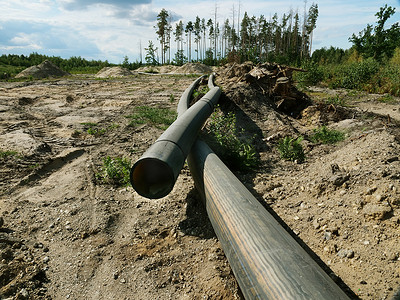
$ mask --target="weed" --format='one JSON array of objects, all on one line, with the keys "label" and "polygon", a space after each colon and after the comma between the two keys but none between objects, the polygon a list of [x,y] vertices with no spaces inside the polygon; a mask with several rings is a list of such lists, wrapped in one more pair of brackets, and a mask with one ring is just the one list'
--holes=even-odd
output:
[{"label": "weed", "polygon": [[129,125],[134,127],[140,124],[148,123],[158,128],[165,130],[171,124],[175,121],[177,115],[175,111],[169,109],[144,106],[136,107],[132,115],[126,116],[130,121]]},{"label": "weed", "polygon": [[209,90],[209,88],[206,84],[205,86],[200,87],[197,89],[193,91],[192,95],[192,99],[196,99],[195,100],[199,99],[205,95]]},{"label": "weed", "polygon": [[286,136],[286,137],[280,140],[278,144],[278,150],[282,159],[290,161],[296,161],[300,163],[304,161],[305,160],[305,156],[303,148],[301,144],[303,137],[294,138],[289,136]]},{"label": "weed", "polygon": [[325,101],[325,103],[329,105],[330,104],[336,106],[346,106],[346,102],[345,99],[339,97],[339,95],[334,95],[336,96],[328,97]]},{"label": "weed", "polygon": [[238,131],[236,125],[236,114],[230,112],[224,116],[219,109],[217,109],[211,116],[207,131],[210,142],[218,156],[229,166],[235,169],[248,169],[256,167],[259,162],[257,157],[255,148],[248,139],[244,138],[244,130]]},{"label": "weed", "polygon": [[107,130],[103,128],[98,128],[90,127],[87,131],[88,134],[95,136],[100,136],[104,134]]},{"label": "weed", "polygon": [[339,131],[330,129],[325,126],[316,129],[314,129],[314,133],[311,137],[310,139],[315,143],[322,142],[320,143],[327,144],[334,144],[343,140],[344,140],[345,136],[344,133]]},{"label": "weed", "polygon": [[127,158],[118,158],[120,157],[112,158],[109,156],[103,159],[103,164],[101,168],[101,172],[96,175],[97,179],[103,183],[110,184],[118,186],[128,186],[130,183],[130,175],[131,161]]},{"label": "weed", "polygon": [[170,98],[169,96],[170,100],[170,103],[173,103],[175,100],[175,98],[173,94],[170,94]]},{"label": "weed", "polygon": [[384,103],[395,104],[397,102],[395,98],[391,95],[387,94],[385,95],[384,95],[377,99],[377,101]]},{"label": "weed", "polygon": [[120,125],[115,123],[113,123],[107,128],[110,130],[116,129],[120,127]]},{"label": "weed", "polygon": [[86,122],[88,123],[80,123],[83,125],[89,128],[85,131],[90,135],[92,135],[97,137],[105,134],[108,130],[112,130],[117,128],[120,126],[117,124],[113,123],[106,128],[104,128],[98,127],[98,124],[90,122]]},{"label": "weed", "polygon": [[5,159],[11,157],[19,155],[17,151],[13,151],[5,150],[7,151],[0,150],[0,159]]}]

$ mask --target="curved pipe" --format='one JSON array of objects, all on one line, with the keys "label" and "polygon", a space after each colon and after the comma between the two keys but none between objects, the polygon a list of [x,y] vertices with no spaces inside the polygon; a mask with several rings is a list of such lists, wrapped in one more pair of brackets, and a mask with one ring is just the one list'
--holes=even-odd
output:
[{"label": "curved pipe", "polygon": [[[219,87],[213,87],[208,93],[188,109],[181,113],[175,121],[170,126],[142,156],[131,168],[130,177],[131,183],[134,188],[139,194],[148,198],[155,199],[161,198],[167,195],[172,189],[189,152],[197,137],[199,131],[213,110],[219,98],[221,91]],[[187,101],[189,101],[191,93],[186,93]],[[195,89],[191,85],[188,89]]]}]

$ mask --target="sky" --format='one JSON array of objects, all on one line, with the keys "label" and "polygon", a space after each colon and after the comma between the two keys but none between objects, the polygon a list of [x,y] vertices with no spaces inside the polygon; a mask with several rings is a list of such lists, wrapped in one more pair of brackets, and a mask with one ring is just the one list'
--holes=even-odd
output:
[{"label": "sky", "polygon": [[[298,10],[301,17],[303,15],[305,0],[223,0],[189,1],[177,0],[173,1],[157,0],[0,0],[0,54],[20,54],[28,55],[33,52],[65,58],[79,56],[91,60],[107,60],[113,63],[121,63],[126,55],[131,63],[140,59],[140,49],[148,46],[150,39],[160,48],[154,28],[158,14],[163,7],[173,16],[173,23],[181,20],[185,23],[194,20],[198,16],[207,20],[214,17],[217,11],[217,20],[221,25],[228,17],[231,21],[235,11],[236,21],[239,10],[242,17],[245,11],[250,17],[263,15],[268,19],[276,13],[280,18],[291,10]],[[313,50],[332,46],[347,49],[352,45],[348,40],[353,33],[357,34],[365,28],[367,24],[376,24],[376,12],[386,4],[395,8],[396,12],[387,25],[400,21],[400,0],[388,0],[384,1],[368,0],[307,0],[307,10],[313,2],[318,4],[319,14],[313,37]]]}]

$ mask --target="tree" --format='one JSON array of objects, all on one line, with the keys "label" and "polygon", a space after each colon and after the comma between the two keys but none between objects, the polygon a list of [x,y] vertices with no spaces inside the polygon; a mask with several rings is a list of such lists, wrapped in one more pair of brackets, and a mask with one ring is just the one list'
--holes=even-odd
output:
[{"label": "tree", "polygon": [[167,36],[169,28],[168,17],[169,16],[168,12],[164,9],[163,8],[159,14],[158,13],[157,20],[157,28],[158,28],[157,32],[156,32],[159,38],[161,47],[161,61],[163,65],[165,62],[165,55],[167,50],[166,43]]},{"label": "tree", "polygon": [[146,54],[145,59],[147,64],[152,65],[158,65],[158,62],[156,58],[158,48],[154,46],[154,43],[150,40],[149,39],[149,44],[147,48],[145,48],[146,52]]},{"label": "tree", "polygon": [[306,33],[309,38],[308,42],[309,44],[309,48],[307,52],[309,56],[311,55],[312,45],[312,35],[313,31],[316,27],[316,23],[318,16],[318,4],[315,4],[313,3],[310,8],[308,14],[306,26]]},{"label": "tree", "polygon": [[190,21],[189,21],[186,26],[185,31],[188,35],[189,46],[188,55],[188,59],[189,57],[188,61],[191,62],[191,34],[194,28],[193,23]]},{"label": "tree", "polygon": [[195,40],[196,46],[197,60],[199,60],[200,43],[201,41],[201,21],[199,17],[197,16],[196,15],[196,20],[194,24],[194,28]]},{"label": "tree", "polygon": [[395,14],[395,8],[386,5],[380,8],[380,11],[375,14],[378,19],[375,27],[367,23],[367,27],[357,35],[353,34],[349,41],[353,43],[354,48],[365,58],[371,57],[379,61],[381,61],[384,57],[391,58],[397,46],[400,45],[400,28],[398,22],[392,25],[389,29],[385,29],[385,24],[390,17]]},{"label": "tree", "polygon": [[122,67],[127,68],[129,68],[130,64],[129,65],[129,60],[128,56],[124,56],[124,59],[122,63]]}]

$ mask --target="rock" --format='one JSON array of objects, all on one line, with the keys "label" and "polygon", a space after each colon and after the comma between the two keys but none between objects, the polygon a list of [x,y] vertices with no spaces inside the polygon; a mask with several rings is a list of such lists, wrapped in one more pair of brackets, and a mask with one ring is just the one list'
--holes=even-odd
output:
[{"label": "rock", "polygon": [[336,186],[340,186],[350,179],[350,175],[348,174],[336,174],[338,175],[334,175],[329,178],[329,182]]},{"label": "rock", "polygon": [[3,217],[0,217],[0,228],[4,225],[4,221]]},{"label": "rock", "polygon": [[386,218],[388,214],[392,212],[392,208],[387,204],[380,204],[382,203],[377,204],[371,203],[367,203],[363,208],[363,212],[364,216],[368,219],[378,220],[382,220]]},{"label": "rock", "polygon": [[369,187],[366,191],[365,194],[368,195],[372,195],[377,189],[377,187],[375,186],[371,186],[373,187]]},{"label": "rock", "polygon": [[342,249],[338,251],[337,255],[342,258],[353,258],[354,256],[354,251],[352,250],[346,249]]},{"label": "rock", "polygon": [[332,233],[327,231],[324,233],[324,240],[330,240],[332,237]]}]

